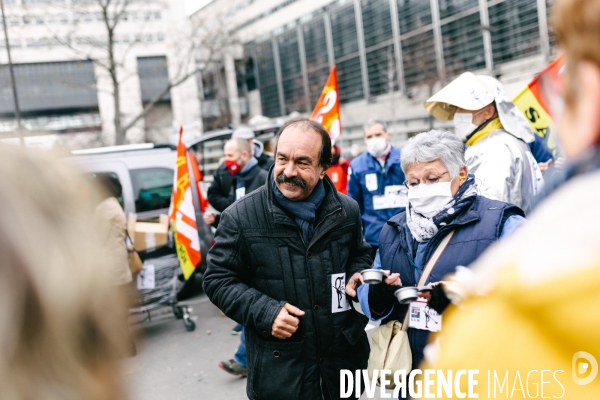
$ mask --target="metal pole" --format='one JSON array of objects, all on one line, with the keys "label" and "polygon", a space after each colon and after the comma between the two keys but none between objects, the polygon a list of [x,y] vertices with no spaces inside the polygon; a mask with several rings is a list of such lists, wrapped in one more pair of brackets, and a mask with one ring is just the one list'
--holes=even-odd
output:
[{"label": "metal pole", "polygon": [[17,132],[19,136],[19,139],[21,146],[25,146],[23,135],[21,128],[21,122],[19,105],[16,84],[11,56],[10,49],[6,20],[5,16],[3,0],[0,0],[0,7],[2,15],[2,19],[5,36],[5,40],[7,52],[9,68],[11,79],[15,111],[15,115],[17,123]]}]

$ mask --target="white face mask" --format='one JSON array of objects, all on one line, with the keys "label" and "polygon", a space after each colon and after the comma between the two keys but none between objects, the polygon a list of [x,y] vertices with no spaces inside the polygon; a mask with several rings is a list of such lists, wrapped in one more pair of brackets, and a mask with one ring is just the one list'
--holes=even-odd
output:
[{"label": "white face mask", "polygon": [[468,137],[479,127],[473,123],[473,117],[485,111],[485,107],[484,109],[477,112],[473,114],[469,113],[462,113],[456,112],[454,116],[453,121],[455,128],[455,133],[463,142],[467,142]]},{"label": "white face mask", "polygon": [[470,134],[474,132],[477,127],[478,126],[472,123],[473,118],[473,114],[469,113],[462,113],[456,112],[454,116],[453,121],[455,128],[455,132],[458,137],[465,143]]},{"label": "white face mask", "polygon": [[453,198],[451,190],[451,182],[439,182],[437,183],[428,185],[424,184],[420,184],[416,188],[408,190],[408,200],[413,209],[418,213],[427,218],[431,218],[439,213]]},{"label": "white face mask", "polygon": [[374,138],[366,140],[366,144],[367,150],[372,156],[376,158],[381,157],[384,153],[388,145],[386,138]]}]

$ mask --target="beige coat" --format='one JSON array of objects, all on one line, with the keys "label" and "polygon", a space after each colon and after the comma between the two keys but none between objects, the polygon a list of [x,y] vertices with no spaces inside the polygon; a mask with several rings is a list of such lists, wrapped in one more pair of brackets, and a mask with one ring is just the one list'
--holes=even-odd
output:
[{"label": "beige coat", "polygon": [[117,199],[113,197],[109,197],[103,201],[97,206],[95,211],[99,226],[101,230],[100,237],[104,240],[108,248],[106,263],[111,272],[111,282],[116,285],[123,285],[132,282],[132,275],[129,267],[127,250],[125,241],[126,219],[123,211]]}]

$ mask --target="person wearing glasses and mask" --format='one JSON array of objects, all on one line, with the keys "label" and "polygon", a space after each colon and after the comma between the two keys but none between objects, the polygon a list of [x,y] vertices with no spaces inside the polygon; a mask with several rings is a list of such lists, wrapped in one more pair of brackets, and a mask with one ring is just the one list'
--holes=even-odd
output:
[{"label": "person wearing glasses and mask", "polygon": [[[358,289],[359,301],[364,314],[374,321],[380,321],[384,324],[392,320],[403,321],[408,307],[397,302],[393,294],[399,287],[416,286],[424,267],[442,240],[450,231],[455,232],[429,276],[427,283],[440,282],[444,276],[454,272],[458,266],[468,266],[491,244],[514,231],[525,221],[523,211],[517,206],[478,195],[475,177],[468,172],[464,157],[465,151],[463,143],[453,134],[444,130],[431,130],[411,138],[403,148],[401,166],[406,176],[405,184],[408,190],[408,208],[389,220],[381,232],[374,268],[388,270],[389,275],[384,284],[373,285],[363,284]],[[416,369],[423,358],[423,351],[430,332],[426,330],[408,328],[412,357],[412,367]],[[353,297],[357,294],[353,287],[359,283],[351,280],[347,286],[347,293]]]},{"label": "person wearing glasses and mask", "polygon": [[372,257],[374,257],[378,244],[380,232],[386,221],[406,207],[406,191],[402,184],[405,178],[400,166],[400,148],[391,145],[391,136],[384,120],[377,119],[369,119],[363,124],[364,138],[367,151],[354,158],[350,164],[347,194],[359,204],[365,239],[372,249]]},{"label": "person wearing glasses and mask", "polygon": [[438,120],[453,120],[457,137],[468,146],[465,155],[469,171],[474,174],[478,182],[480,194],[492,199],[508,202],[517,205],[529,214],[534,204],[534,197],[541,191],[544,182],[540,168],[527,144],[535,142],[535,136],[525,117],[507,97],[501,83],[492,77],[465,72],[426,101],[424,107]]}]

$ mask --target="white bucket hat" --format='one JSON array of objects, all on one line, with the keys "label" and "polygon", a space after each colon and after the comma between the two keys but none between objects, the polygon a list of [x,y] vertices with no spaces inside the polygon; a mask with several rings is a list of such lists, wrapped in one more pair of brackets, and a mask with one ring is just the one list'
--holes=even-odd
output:
[{"label": "white bucket hat", "polygon": [[427,100],[424,104],[425,108],[436,118],[440,120],[452,120],[457,108],[473,111],[480,110],[495,101],[499,117],[504,129],[516,137],[528,143],[534,142],[535,137],[525,117],[507,96],[501,83],[494,78],[483,75],[475,75],[470,72],[465,72]]}]

